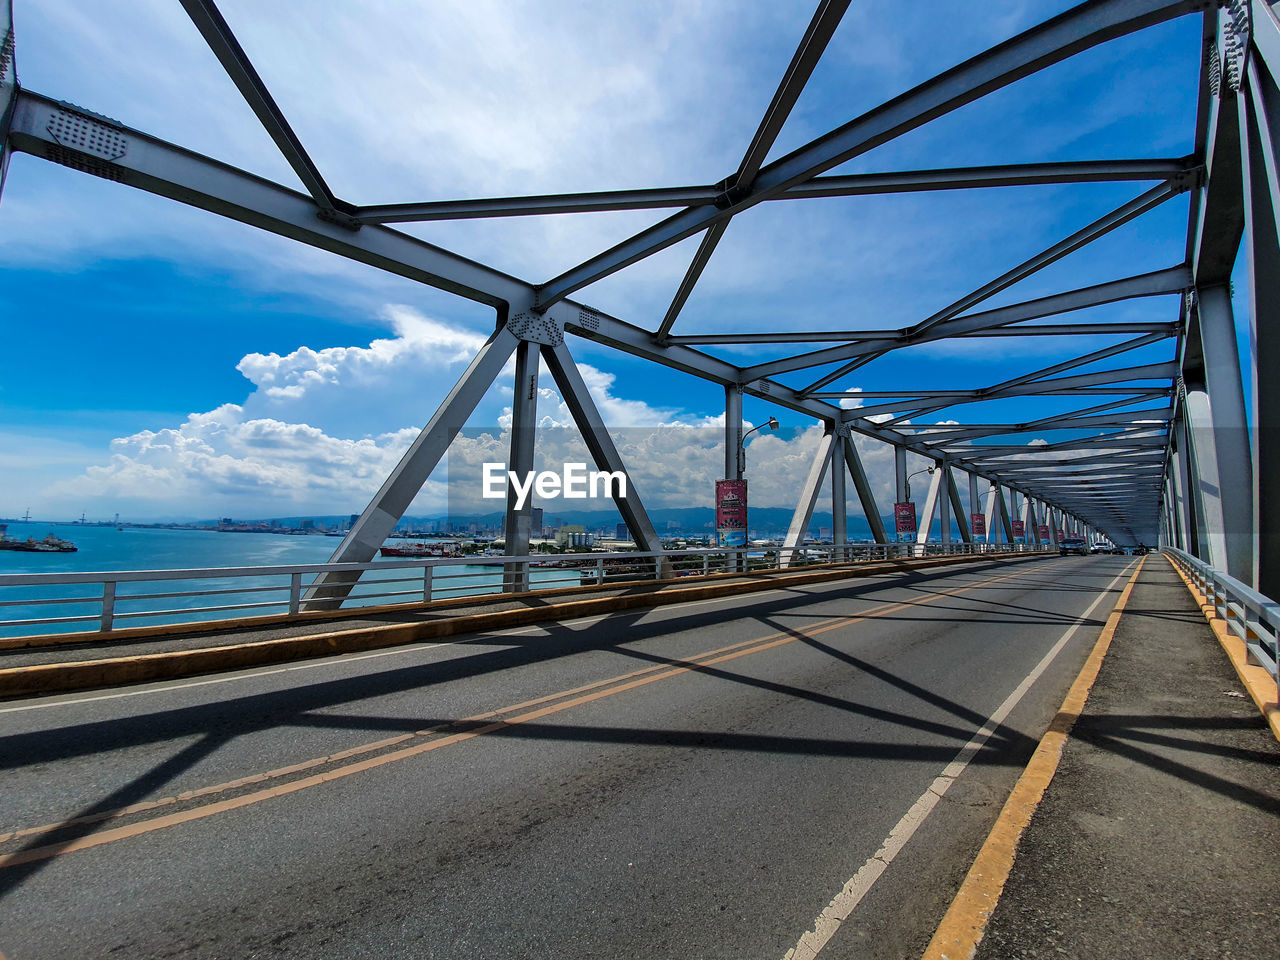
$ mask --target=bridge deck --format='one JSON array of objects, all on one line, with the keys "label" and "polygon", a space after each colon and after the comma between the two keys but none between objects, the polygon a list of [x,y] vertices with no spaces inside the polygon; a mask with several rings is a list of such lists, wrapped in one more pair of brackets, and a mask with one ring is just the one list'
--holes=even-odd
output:
[{"label": "bridge deck", "polygon": [[[0,845],[0,948],[16,960],[109,956],[627,957],[874,957],[920,957],[1135,566],[1128,558],[1049,558],[1000,565],[966,564],[912,575],[792,585],[748,596],[703,600],[460,637],[451,641],[204,678],[0,704],[0,766],[7,782]],[[1161,558],[1149,558],[1090,702],[1091,714],[1032,826],[1020,871],[1041,862],[1061,886],[1049,898],[1102,898],[1099,917],[1120,918],[1130,888],[1105,886],[1092,856],[1158,890],[1134,921],[1198,885],[1190,931],[1219,903],[1213,953],[1183,949],[1164,955],[1258,955],[1252,936],[1274,926],[1276,802],[1275,748],[1224,663],[1214,639]],[[998,915],[986,948],[1013,956],[1056,955],[1036,926],[1035,875],[1014,874],[1007,910],[1032,920],[1019,931]],[[1248,875],[1264,917],[1242,917],[1236,872]],[[1158,845],[1142,839],[1147,811],[1168,822]],[[1114,955],[1117,949],[1072,950],[1076,927],[1059,926],[1068,955]],[[1138,802],[1122,823],[1102,803]],[[1042,821],[1051,839],[1045,855],[1034,853]]]}]

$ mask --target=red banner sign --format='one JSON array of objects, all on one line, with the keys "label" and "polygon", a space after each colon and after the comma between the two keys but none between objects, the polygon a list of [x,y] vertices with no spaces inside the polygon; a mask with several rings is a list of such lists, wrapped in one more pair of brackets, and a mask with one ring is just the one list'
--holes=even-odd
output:
[{"label": "red banner sign", "polygon": [[716,526],[719,546],[746,546],[747,532],[747,481],[743,479],[716,480]]},{"label": "red banner sign", "polygon": [[986,533],[985,516],[981,513],[973,513],[971,517],[972,531],[972,535],[976,537],[985,537]]},{"label": "red banner sign", "polygon": [[1014,542],[1025,542],[1025,523],[1021,520],[1012,520],[1011,524]]},{"label": "red banner sign", "polygon": [[1046,524],[1040,524],[1038,527],[1038,532],[1040,541],[1046,543],[1050,540],[1050,527]]},{"label": "red banner sign", "polygon": [[896,531],[900,538],[905,535],[913,535],[917,532],[916,511],[914,501],[895,502],[894,511]]}]

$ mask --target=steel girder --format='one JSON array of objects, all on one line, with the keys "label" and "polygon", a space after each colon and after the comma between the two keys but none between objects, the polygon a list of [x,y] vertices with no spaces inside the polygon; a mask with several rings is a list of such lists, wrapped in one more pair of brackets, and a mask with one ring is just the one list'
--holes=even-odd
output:
[{"label": "steel girder", "polygon": [[[972,444],[979,436],[1000,436],[1000,424],[936,434],[901,420],[966,403],[1026,396],[1111,394],[1123,398],[1034,423],[1005,425],[1004,434],[1041,430],[1114,431],[1034,448],[1036,455],[1071,449],[1144,450],[1163,438],[1140,435],[1140,420],[1087,416],[1130,405],[1146,396],[1170,396],[1179,364],[1165,363],[1053,378],[1058,373],[1182,333],[1174,324],[1060,324],[1018,328],[1023,321],[1136,297],[1156,296],[1221,281],[1234,223],[1245,226],[1241,190],[1254,198],[1251,247],[1258,277],[1275,254],[1275,200],[1264,205],[1248,183],[1277,185],[1270,118],[1277,115],[1272,77],[1278,58],[1276,36],[1255,30],[1257,61],[1237,112],[1202,91],[1195,154],[1175,160],[1097,161],[820,177],[821,173],[1005,85],[1105,41],[1188,13],[1205,10],[1206,36],[1223,33],[1211,3],[1188,0],[1091,0],[942,74],[770,164],[763,161],[846,5],[822,2],[737,172],[715,186],[361,207],[334,197],[211,0],[181,0],[193,21],[310,193],[304,195],[65,104],[5,86],[12,121],[3,148],[22,150],[217,213],[495,307],[499,329],[481,354],[488,357],[496,339],[514,351],[501,335],[507,317],[530,311],[544,313],[568,333],[722,384],[738,396],[747,393],[841,427],[935,459],[939,454],[971,473],[1070,510],[1070,497],[1007,460],[990,459],[1003,447]],[[893,192],[1103,180],[1159,180],[1158,186],[913,326],[896,330],[669,337],[675,318],[728,221],[760,202]],[[851,395],[816,390],[884,351],[951,336],[1095,336],[1107,333],[1139,334],[1136,339],[979,390],[911,394],[897,403],[848,411],[823,401]],[[680,206],[680,212],[544,284],[531,284],[380,225],[407,220],[649,208]],[[973,314],[963,311],[1191,185],[1195,177],[1187,265]],[[701,231],[705,241],[662,324],[653,333],[567,299],[575,290]],[[744,368],[690,348],[694,343],[779,342],[841,342],[832,350]],[[124,147],[112,156],[60,141],[54,120],[81,125]],[[779,372],[852,360],[828,378],[799,390],[771,379]],[[472,379],[470,369],[430,423],[458,414]],[[852,440],[836,444],[860,489]],[[1094,461],[1120,468],[1134,461],[1119,453]],[[1255,1],[1253,18],[1276,24],[1269,7]],[[371,538],[387,519],[358,524]],[[1273,471],[1258,468],[1254,488]],[[1241,152],[1242,130],[1256,132]],[[1232,191],[1233,169],[1243,185]],[[1169,380],[1168,387],[1135,383]],[[427,446],[439,448],[438,429]]]}]

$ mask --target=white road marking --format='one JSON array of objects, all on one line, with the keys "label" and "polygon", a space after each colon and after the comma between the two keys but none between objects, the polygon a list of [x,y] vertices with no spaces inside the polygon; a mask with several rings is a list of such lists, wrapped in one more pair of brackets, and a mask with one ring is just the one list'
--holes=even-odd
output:
[{"label": "white road marking", "polygon": [[1013,690],[896,824],[876,852],[843,887],[817,917],[812,930],[805,932],[794,947],[785,954],[784,960],[814,960],[909,841],[943,796],[983,746],[1089,617],[1132,568],[1131,563],[1108,586],[1045,655],[1027,677]]}]

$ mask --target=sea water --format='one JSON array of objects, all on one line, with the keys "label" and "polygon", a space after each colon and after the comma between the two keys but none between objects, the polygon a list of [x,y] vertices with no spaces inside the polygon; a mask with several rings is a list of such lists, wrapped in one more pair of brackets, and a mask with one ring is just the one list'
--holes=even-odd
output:
[{"label": "sea water", "polygon": [[[48,533],[77,545],[75,553],[33,553],[0,550],[0,575],[67,573],[86,574],[125,571],[287,566],[326,563],[342,539],[320,535],[294,535],[190,529],[122,527],[9,521],[7,536],[18,540],[43,539]],[[281,613],[287,610],[289,577],[285,575],[122,582],[117,587],[115,628]],[[102,582],[91,583],[0,585],[0,637],[99,629]],[[501,568],[478,563],[434,567],[431,586],[433,598],[499,592],[502,581]],[[368,571],[362,581],[396,577],[411,578],[399,583],[372,584],[362,582],[347,605],[399,602],[422,598],[422,573],[402,568],[393,573],[389,563],[389,571]],[[581,582],[577,571],[533,569],[531,582],[546,586]],[[77,618],[72,622],[56,624],[14,624],[18,621],[47,618]],[[250,603],[264,605],[247,609],[200,611],[196,607],[235,606]],[[204,596],[155,596],[194,590],[223,592]],[[409,595],[390,598],[370,598],[369,593],[403,591]]]}]

